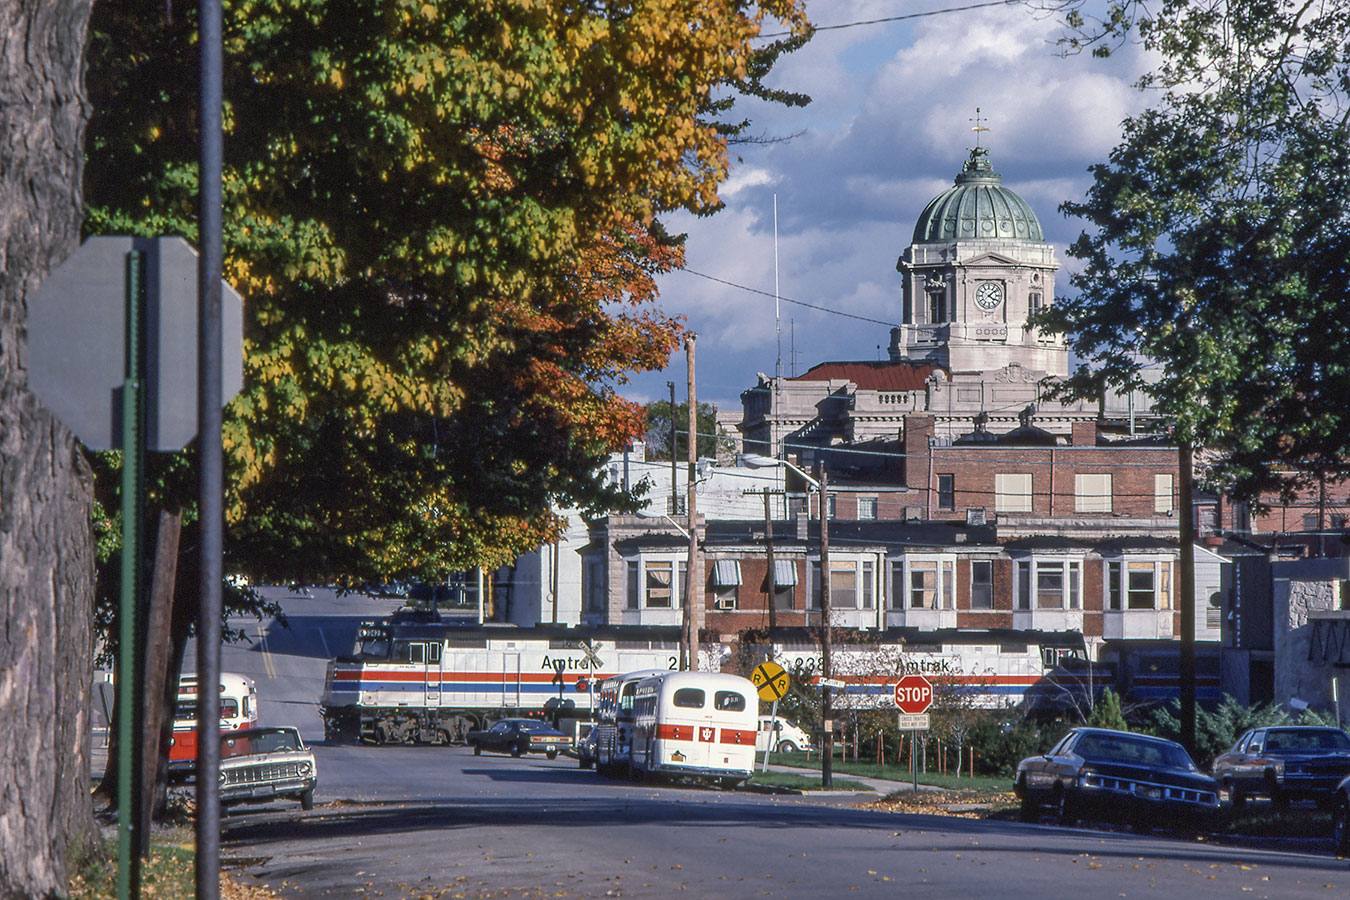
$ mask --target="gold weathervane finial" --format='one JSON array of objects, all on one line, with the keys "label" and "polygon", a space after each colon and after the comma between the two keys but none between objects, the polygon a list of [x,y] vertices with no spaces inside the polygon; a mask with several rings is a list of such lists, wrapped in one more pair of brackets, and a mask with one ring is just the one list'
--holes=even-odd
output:
[{"label": "gold weathervane finial", "polygon": [[976,116],[969,120],[975,123],[970,130],[976,132],[977,142],[977,147],[980,147],[980,133],[989,131],[990,129],[981,123],[988,120],[982,117],[980,108],[976,107]]}]

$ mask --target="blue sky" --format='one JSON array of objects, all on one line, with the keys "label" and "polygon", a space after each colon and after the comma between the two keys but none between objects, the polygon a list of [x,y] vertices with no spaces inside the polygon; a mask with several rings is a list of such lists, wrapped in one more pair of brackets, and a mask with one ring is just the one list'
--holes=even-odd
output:
[{"label": "blue sky", "polygon": [[[777,355],[774,313],[774,195],[778,206],[778,274],[781,296],[883,322],[898,322],[900,281],[894,267],[926,202],[951,184],[975,139],[971,123],[978,106],[990,130],[980,137],[1005,183],[1031,203],[1062,264],[1056,288],[1064,294],[1073,264],[1065,249],[1083,228],[1057,211],[1062,201],[1082,198],[1090,180],[1086,169],[1106,158],[1119,138],[1121,120],[1143,108],[1147,99],[1131,86],[1148,64],[1135,48],[1124,48],[1107,60],[1060,54],[1056,21],[1021,4],[974,9],[892,23],[822,31],[803,49],[779,62],[771,82],[812,95],[814,102],[803,109],[747,105],[757,135],[801,135],[785,143],[733,146],[734,167],[722,193],[726,208],[712,218],[672,217],[667,224],[674,233],[687,233],[687,269],[662,278],[660,307],[684,318],[697,335],[697,399],[739,409],[739,393],[755,383],[757,371],[773,374]],[[781,302],[783,370],[789,375],[826,360],[885,358],[889,327]],[[966,5],[970,0],[808,0],[808,15],[820,27]],[[666,371],[638,376],[620,392],[640,402],[666,397],[668,379],[684,397],[685,359],[680,352]],[[706,279],[691,271],[767,292],[765,296]]]}]

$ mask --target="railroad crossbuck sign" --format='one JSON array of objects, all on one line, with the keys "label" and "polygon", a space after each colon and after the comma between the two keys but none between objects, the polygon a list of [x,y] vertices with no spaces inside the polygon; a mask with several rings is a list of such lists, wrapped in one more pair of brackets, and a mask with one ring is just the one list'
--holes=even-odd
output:
[{"label": "railroad crossbuck sign", "polygon": [[780,664],[770,661],[765,661],[755,668],[750,679],[757,689],[760,698],[765,701],[775,702],[787,694],[790,683],[790,677]]},{"label": "railroad crossbuck sign", "polygon": [[896,684],[894,688],[894,697],[896,706],[904,713],[917,714],[926,712],[933,699],[931,683],[922,675],[913,674],[902,677]]}]

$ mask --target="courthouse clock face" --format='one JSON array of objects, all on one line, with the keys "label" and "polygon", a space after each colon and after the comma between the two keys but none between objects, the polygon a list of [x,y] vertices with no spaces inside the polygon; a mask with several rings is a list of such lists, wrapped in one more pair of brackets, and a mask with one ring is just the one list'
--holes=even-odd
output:
[{"label": "courthouse clock face", "polygon": [[996,308],[1003,302],[1003,288],[1001,284],[996,282],[986,282],[979,285],[975,294],[975,302],[980,308],[988,311]]}]

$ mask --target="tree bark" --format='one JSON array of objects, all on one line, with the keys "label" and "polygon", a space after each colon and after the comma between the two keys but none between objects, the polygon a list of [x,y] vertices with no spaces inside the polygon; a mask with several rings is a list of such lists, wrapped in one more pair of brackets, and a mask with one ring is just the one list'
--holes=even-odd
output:
[{"label": "tree bark", "polygon": [[28,392],[26,382],[26,303],[46,276],[78,247],[80,234],[83,135],[87,112],[82,81],[82,63],[90,5],[84,0],[0,0],[0,618],[0,813],[0,897],[55,897],[67,893],[69,865],[93,844],[89,782],[94,554],[91,523],[92,475],[73,436]]}]

